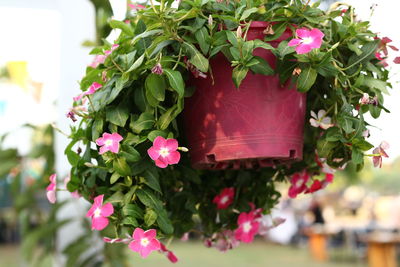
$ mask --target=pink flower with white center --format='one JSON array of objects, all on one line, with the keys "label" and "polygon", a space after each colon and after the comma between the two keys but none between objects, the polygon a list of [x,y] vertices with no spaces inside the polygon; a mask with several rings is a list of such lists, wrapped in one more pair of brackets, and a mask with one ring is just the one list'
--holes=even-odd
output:
[{"label": "pink flower with white center", "polygon": [[310,175],[305,171],[303,171],[299,173],[295,173],[292,177],[291,181],[291,185],[288,191],[288,194],[290,198],[294,198],[298,196],[297,195],[307,190],[306,182],[307,183],[310,177]]},{"label": "pink flower with white center", "polygon": [[377,154],[373,156],[373,161],[374,167],[378,167],[381,168],[382,166],[382,157],[386,157],[387,158],[389,157],[385,150],[389,149],[390,147],[390,145],[385,141],[383,141],[380,145],[373,150],[373,154]]},{"label": "pink flower with white center", "polygon": [[333,126],[334,126],[331,122],[331,118],[328,116],[326,116],[326,111],[324,110],[320,110],[318,111],[318,115],[313,111],[311,111],[311,113],[310,124],[314,127],[319,127],[326,130],[327,129]]},{"label": "pink flower with white center", "polygon": [[[72,197],[77,199],[81,197],[81,196],[77,190],[73,192],[71,192],[71,195]],[[68,184],[70,180],[70,176],[67,176],[64,180],[64,186],[66,189],[67,191],[67,184]]]},{"label": "pink flower with white center", "polygon": [[112,152],[113,153],[118,153],[119,151],[120,141],[124,140],[123,139],[123,137],[117,133],[111,133],[113,134],[107,133],[103,133],[102,137],[100,137],[96,140],[96,144],[99,146],[101,146],[99,153],[99,154],[103,154],[108,151]]},{"label": "pink flower with white center", "polygon": [[236,239],[245,243],[250,243],[253,241],[254,237],[258,232],[259,228],[259,223],[256,219],[253,212],[245,213],[247,212],[242,212],[239,216],[237,222],[239,226],[238,229],[236,229],[234,234]]},{"label": "pink flower with white center", "polygon": [[174,263],[178,262],[178,258],[176,256],[172,251],[168,250],[164,244],[160,242],[160,252],[166,256],[170,262]]},{"label": "pink flower with white center", "polygon": [[102,87],[102,85],[96,82],[93,82],[88,89],[79,95],[73,98],[74,101],[76,102],[80,100],[85,96],[94,94],[96,91]]},{"label": "pink flower with white center", "polygon": [[140,257],[145,258],[153,251],[157,251],[161,249],[161,245],[160,243],[156,238],[156,230],[152,229],[145,231],[140,228],[136,228],[133,233],[132,238],[133,236],[133,241],[129,243],[129,248],[133,251],[137,252],[142,256]]},{"label": "pink flower with white center", "polygon": [[154,139],[153,144],[147,151],[151,159],[155,161],[155,165],[161,168],[165,168],[169,165],[173,164],[177,164],[180,160],[180,153],[177,151],[178,147],[178,143],[176,139],[166,139],[161,136],[159,136]]},{"label": "pink flower with white center", "polygon": [[296,45],[295,51],[296,49],[297,54],[304,54],[309,52],[314,49],[320,48],[322,44],[322,42],[324,35],[320,30],[315,28],[310,30],[306,28],[302,28],[296,30],[297,39],[296,38],[289,41],[288,46],[292,47]]},{"label": "pink flower with white center", "polygon": [[106,55],[96,55],[93,60],[93,61],[89,66],[93,68],[97,68],[99,65],[104,63],[107,57]]},{"label": "pink flower with white center", "polygon": [[213,202],[214,203],[216,204],[218,209],[225,209],[229,207],[233,202],[235,193],[235,189],[232,187],[230,188],[224,188],[220,193],[220,194],[214,197]]},{"label": "pink flower with white center", "polygon": [[56,202],[56,193],[57,187],[56,189],[57,183],[57,178],[56,174],[51,174],[49,178],[50,182],[46,189],[47,193],[46,194],[48,201],[53,204]]},{"label": "pink flower with white center", "polygon": [[94,202],[92,206],[89,210],[86,215],[86,217],[90,217],[92,221],[92,229],[98,230],[102,230],[107,227],[108,223],[109,225],[109,220],[106,218],[113,214],[114,211],[113,206],[111,203],[107,203],[103,205],[103,201],[104,195],[100,195],[94,198]]}]

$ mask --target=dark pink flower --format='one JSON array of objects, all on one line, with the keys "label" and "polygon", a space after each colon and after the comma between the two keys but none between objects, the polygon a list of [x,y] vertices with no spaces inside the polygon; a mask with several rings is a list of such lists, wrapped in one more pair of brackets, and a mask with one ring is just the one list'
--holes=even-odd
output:
[{"label": "dark pink flower", "polygon": [[297,54],[304,54],[309,52],[314,49],[320,48],[322,44],[322,42],[324,35],[320,30],[315,28],[311,30],[310,30],[306,28],[302,28],[296,30],[297,39],[296,38],[289,41],[288,46],[296,46],[296,50]]},{"label": "dark pink flower", "polygon": [[105,55],[96,55],[93,60],[93,61],[89,66],[93,68],[97,68],[99,65],[104,63],[106,58],[108,57]]},{"label": "dark pink flower", "polygon": [[396,64],[400,64],[400,57],[397,57],[392,61]]},{"label": "dark pink flower", "polygon": [[386,157],[387,158],[389,157],[385,150],[389,149],[390,148],[389,144],[385,141],[383,141],[380,145],[373,150],[373,154],[375,154],[373,157],[373,161],[374,167],[378,167],[381,168],[382,166],[382,157]]},{"label": "dark pink flower", "polygon": [[73,97],[73,100],[76,102],[80,100],[85,96],[94,94],[96,91],[102,87],[102,85],[96,82],[93,82],[88,89],[79,95],[75,97]]},{"label": "dark pink flower", "polygon": [[305,193],[307,194],[308,193],[313,193],[323,188],[323,183],[319,180],[314,180],[310,187],[306,189]]},{"label": "dark pink flower", "polygon": [[103,201],[104,195],[100,195],[94,198],[94,202],[92,206],[89,210],[86,215],[86,217],[90,217],[92,221],[92,229],[98,230],[102,230],[107,227],[108,223],[109,225],[109,220],[106,218],[113,214],[114,211],[113,206],[111,203],[107,203],[103,205]]},{"label": "dark pink flower", "polygon": [[77,120],[75,116],[75,112],[74,114],[73,110],[70,110],[66,115],[66,117],[71,119],[73,121],[71,122],[76,122]]},{"label": "dark pink flower", "polygon": [[158,63],[151,69],[151,72],[158,75],[162,75],[163,74],[163,70],[161,65],[162,64]]},{"label": "dark pink flower", "polygon": [[297,173],[293,175],[291,181],[291,185],[288,191],[288,194],[290,198],[294,198],[298,196],[297,195],[307,190],[306,182],[307,183],[310,177],[310,176],[306,171],[302,171],[304,172]]},{"label": "dark pink flower", "polygon": [[172,251],[168,250],[164,244],[160,242],[160,252],[166,256],[170,262],[174,263],[178,262],[178,258],[176,256]]},{"label": "dark pink flower", "polygon": [[129,243],[129,248],[133,251],[137,252],[142,256],[140,257],[145,258],[153,251],[157,251],[161,249],[161,245],[160,243],[156,238],[156,230],[152,229],[145,231],[140,228],[136,228],[133,233],[132,238],[133,236],[133,241]]},{"label": "dark pink flower", "polygon": [[113,44],[110,50],[105,50],[104,52],[105,56],[109,56],[112,52],[118,48],[120,46],[117,44]]},{"label": "dark pink flower", "polygon": [[178,147],[178,143],[176,139],[166,139],[160,136],[159,136],[154,139],[153,146],[149,148],[147,152],[151,159],[155,161],[156,166],[161,168],[165,168],[169,165],[173,164],[177,164],[180,160],[180,153],[177,151]]},{"label": "dark pink flower", "polygon": [[259,223],[256,219],[253,212],[249,212],[249,213],[242,212],[239,216],[237,222],[239,226],[235,231],[234,235],[236,239],[245,243],[250,243],[253,241],[254,237],[258,232],[259,227]]},{"label": "dark pink flower", "polygon": [[214,197],[213,202],[214,203],[216,204],[218,209],[225,209],[229,207],[233,202],[235,193],[235,189],[232,187],[230,188],[224,188],[220,193],[220,194]]},{"label": "dark pink flower", "polygon": [[119,151],[119,142],[123,140],[122,136],[117,133],[111,133],[113,134],[107,133],[103,133],[102,137],[100,137],[96,140],[96,144],[99,146],[101,146],[99,154],[103,154],[108,151],[112,152],[113,153],[118,153]]},{"label": "dark pink flower", "polygon": [[56,189],[57,183],[57,178],[56,174],[51,174],[49,178],[50,182],[46,189],[47,193],[46,194],[48,201],[53,204],[56,202],[56,193],[57,187]]}]

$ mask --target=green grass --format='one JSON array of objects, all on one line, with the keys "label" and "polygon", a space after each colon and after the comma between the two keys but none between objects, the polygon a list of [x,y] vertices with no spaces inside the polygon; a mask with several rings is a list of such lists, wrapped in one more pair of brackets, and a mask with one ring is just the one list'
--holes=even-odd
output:
[{"label": "green grass", "polygon": [[[171,248],[179,258],[179,262],[174,265],[169,262],[164,255],[153,252],[147,259],[141,259],[135,252],[128,251],[130,266],[147,267],[170,267],[174,266],[179,267],[257,267],[364,267],[367,265],[362,262],[351,262],[347,261],[336,262],[330,261],[326,263],[319,263],[312,260],[306,248],[294,248],[286,246],[279,246],[259,241],[252,244],[243,244],[237,248],[226,253],[222,253],[213,248],[206,248],[199,242],[177,242],[171,245]],[[16,246],[0,246],[0,267],[14,267],[21,266],[21,260]]]}]

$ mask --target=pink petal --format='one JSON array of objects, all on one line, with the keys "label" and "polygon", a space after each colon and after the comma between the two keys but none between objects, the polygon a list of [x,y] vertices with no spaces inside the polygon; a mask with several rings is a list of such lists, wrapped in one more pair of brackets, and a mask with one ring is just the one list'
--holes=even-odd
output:
[{"label": "pink petal", "polygon": [[317,49],[321,47],[322,43],[322,39],[314,39],[314,40],[310,45],[312,49]]},{"label": "pink petal", "polygon": [[75,192],[71,192],[71,196],[76,199],[79,199],[81,196],[78,191],[73,191]]},{"label": "pink petal", "polygon": [[138,252],[139,253],[142,247],[140,243],[140,241],[136,240],[132,240],[134,241],[130,242],[128,247],[130,247],[128,248],[135,252]]},{"label": "pink petal", "polygon": [[154,229],[150,229],[146,231],[145,231],[143,235],[145,237],[149,239],[154,239],[156,236],[156,230]]},{"label": "pink petal", "polygon": [[102,206],[103,202],[104,194],[103,194],[101,195],[100,195],[94,198],[94,205],[98,206],[98,207]]},{"label": "pink petal", "polygon": [[178,259],[174,253],[170,251],[167,252],[167,257],[170,261],[170,262],[174,263],[178,262]]},{"label": "pink petal", "polygon": [[92,217],[94,213],[94,212],[98,207],[99,206],[95,204],[94,203],[88,211],[86,215],[86,217]]},{"label": "pink petal", "polygon": [[111,136],[111,139],[115,142],[119,142],[123,140],[123,137],[121,135],[117,133],[113,133]]},{"label": "pink petal", "polygon": [[77,95],[79,96],[73,97],[73,101],[76,102],[80,100],[80,98],[81,100],[84,95],[83,93],[81,94]]},{"label": "pink petal", "polygon": [[109,151],[110,151],[114,153],[118,153],[119,151],[119,146],[120,146],[118,142],[113,142],[113,143],[112,145],[107,147]]},{"label": "pink petal", "polygon": [[106,203],[106,204],[102,206],[101,211],[101,216],[106,217],[111,216],[109,215],[113,214],[114,210],[113,205],[110,203]]},{"label": "pink petal", "polygon": [[312,117],[316,119],[318,119],[317,114],[313,111],[310,112]]},{"label": "pink petal", "polygon": [[397,57],[392,61],[396,64],[400,64],[400,57]]},{"label": "pink petal", "polygon": [[154,239],[150,240],[150,242],[148,246],[147,247],[151,250],[160,250],[161,244],[160,246],[160,242],[156,239],[152,238]]},{"label": "pink petal", "polygon": [[317,118],[320,119],[326,115],[326,111],[324,110],[320,110],[319,109]]},{"label": "pink petal", "polygon": [[46,191],[55,191],[56,189],[56,184],[52,183],[51,183],[47,186]]},{"label": "pink petal", "polygon": [[140,228],[136,228],[133,233],[132,237],[136,240],[140,241],[140,240],[144,235],[144,231]]},{"label": "pink petal", "polygon": [[165,140],[162,136],[158,136],[154,139],[153,146],[154,148],[158,150],[163,147],[165,147],[166,143],[166,138]]},{"label": "pink petal", "polygon": [[296,30],[296,35],[301,38],[303,39],[311,36],[310,33],[311,33],[310,30],[309,30],[306,28],[301,28]]},{"label": "pink petal", "polygon": [[70,180],[70,176],[67,176],[64,180],[64,187],[67,188],[67,184],[68,184]]},{"label": "pink petal", "polygon": [[154,148],[155,147],[150,147],[147,151],[148,154],[152,160],[157,160],[160,156],[159,151]]},{"label": "pink petal", "polygon": [[178,147],[178,143],[176,139],[167,139],[166,142],[166,147],[169,151],[173,151],[177,150]]},{"label": "pink petal", "polygon": [[288,42],[288,46],[290,46],[290,47],[299,45],[301,43],[301,39],[293,39]]},{"label": "pink petal", "polygon": [[105,146],[104,146],[100,148],[99,154],[101,155],[107,152],[108,150],[109,152],[109,147]]},{"label": "pink petal", "polygon": [[388,142],[384,141],[382,141],[380,145],[380,148],[385,150],[390,148],[390,146]]},{"label": "pink petal", "polygon": [[311,30],[310,35],[310,36],[315,38],[316,39],[323,40],[321,39],[325,36],[323,32],[316,28],[315,28]]},{"label": "pink petal", "polygon": [[319,127],[319,122],[312,118],[309,120],[311,125],[314,127]]},{"label": "pink petal", "polygon": [[166,163],[161,157],[156,160],[155,161],[156,166],[157,166],[161,168],[166,168],[168,165],[167,161]]},{"label": "pink petal", "polygon": [[97,139],[96,140],[96,144],[99,146],[103,146],[104,145],[106,140],[104,139],[106,138],[100,137]]},{"label": "pink petal", "polygon": [[48,201],[53,204],[56,202],[56,191],[52,190],[53,191],[48,191],[46,194]]},{"label": "pink petal", "polygon": [[302,44],[298,45],[295,49],[298,55],[299,54],[304,54],[310,52],[312,50],[312,46],[308,44],[309,45],[305,44]]},{"label": "pink petal", "polygon": [[168,156],[167,158],[166,156],[166,160],[168,164],[177,164],[180,160],[180,153],[177,151],[172,151]]},{"label": "pink petal", "polygon": [[108,226],[109,220],[107,218],[103,217],[92,217],[92,229],[99,230],[99,231],[102,230]]},{"label": "pink petal", "polygon": [[152,249],[148,246],[146,247],[141,247],[141,248],[140,252],[139,252],[142,258],[147,258],[152,251]]},{"label": "pink petal", "polygon": [[379,167],[379,169],[382,165],[382,157],[380,156],[374,156],[373,159],[373,163],[374,167]]},{"label": "pink petal", "polygon": [[247,213],[243,212],[239,215],[238,220],[239,221],[237,221],[239,225],[240,225],[248,221],[248,218]]},{"label": "pink petal", "polygon": [[113,44],[111,48],[112,52],[113,51],[119,47],[119,45],[117,44]]}]

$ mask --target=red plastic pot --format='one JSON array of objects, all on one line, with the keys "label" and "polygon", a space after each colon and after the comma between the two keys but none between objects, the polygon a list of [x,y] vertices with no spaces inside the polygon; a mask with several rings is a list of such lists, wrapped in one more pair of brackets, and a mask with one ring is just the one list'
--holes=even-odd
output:
[{"label": "red plastic pot", "polygon": [[[281,87],[278,76],[268,76],[249,73],[243,81],[239,89],[235,88],[232,79],[232,68],[229,61],[221,54],[217,54],[210,62],[214,79],[214,85],[209,74],[207,79],[192,77],[190,82],[197,88],[193,96],[185,100],[185,107],[184,112],[186,136],[189,143],[190,153],[193,167],[203,169],[249,168],[271,166],[296,161],[302,159],[304,121],[306,104],[306,95],[298,92],[293,88],[289,88],[289,84]],[[247,34],[247,40],[261,39],[265,36],[263,32],[269,23],[265,22],[253,22]],[[254,54],[267,60],[271,67],[275,68],[276,58],[270,51],[260,48],[254,49]],[[292,33],[288,30],[277,40],[269,43],[275,47],[282,41],[290,37]]]}]

